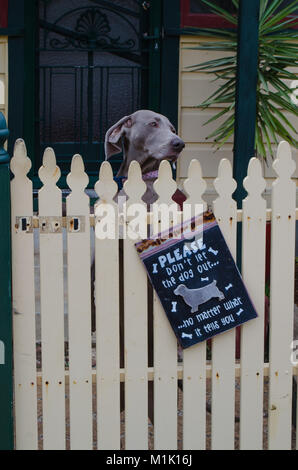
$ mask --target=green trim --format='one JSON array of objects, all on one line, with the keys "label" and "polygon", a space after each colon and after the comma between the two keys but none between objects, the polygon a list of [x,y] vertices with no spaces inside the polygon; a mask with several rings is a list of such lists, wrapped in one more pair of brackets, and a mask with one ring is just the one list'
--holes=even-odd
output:
[{"label": "green trim", "polygon": [[[233,167],[233,175],[237,183],[237,188],[233,196],[237,203],[238,209],[242,208],[242,201],[246,196],[247,193],[243,186],[243,180],[246,176],[249,161],[254,155],[255,129],[256,113],[256,98],[258,66],[258,44],[259,16],[260,0],[242,0],[239,7],[238,28],[237,65],[236,97],[235,112],[234,150]],[[241,270],[242,258],[242,223],[237,223],[237,263],[239,270]]]},{"label": "green trim", "polygon": [[172,33],[180,28],[180,0],[164,0],[163,5],[163,29],[162,58],[161,83],[161,95],[160,112],[168,117],[173,124],[177,127],[178,123],[178,119],[179,69],[179,54],[180,40],[179,35],[173,34]]},{"label": "green trim", "polygon": [[244,178],[246,177],[248,165],[250,158],[254,156],[255,129],[256,113],[256,98],[258,71],[258,42],[259,16],[260,0],[242,0],[239,7],[238,32],[237,61],[236,99],[235,110],[234,158],[233,167],[233,175],[237,182],[237,188],[233,196],[237,203],[239,210],[242,206],[242,199],[246,196],[246,192],[243,187],[242,183]]},{"label": "green trim", "polygon": [[[16,139],[23,136],[23,110],[24,88],[24,38],[22,37],[11,35],[8,39],[8,73],[9,77],[8,98],[8,121],[10,130],[10,134],[8,142],[8,153],[12,155],[14,143]],[[24,31],[24,0],[9,0],[8,5],[8,29],[13,30],[20,30]]]},{"label": "green trim", "polygon": [[156,112],[160,112],[160,101],[161,79],[161,39],[162,17],[161,2],[158,0],[152,0],[150,8],[150,20],[149,37],[148,41],[150,41],[149,48],[149,61],[148,84],[148,108]]},{"label": "green trim", "polygon": [[11,238],[10,229],[11,225],[10,216],[10,175],[9,164],[7,161],[7,154],[3,148],[8,132],[4,116],[0,113],[0,151],[1,155],[0,166],[0,267],[0,371],[0,450],[12,450],[14,445],[13,422],[13,380],[12,357],[13,352],[12,347],[12,317],[11,294]]},{"label": "green trim", "polygon": [[24,35],[24,29],[18,28],[0,28],[0,36],[20,37],[23,37]]},{"label": "green trim", "polygon": [[35,62],[36,58],[36,42],[37,24],[36,17],[37,13],[36,2],[35,0],[26,0],[24,6],[24,21],[25,25],[24,46],[24,91],[25,89],[23,105],[23,134],[27,149],[28,155],[32,162],[32,167],[30,173],[31,176],[35,171],[35,164],[36,160],[35,155],[35,141],[36,123],[35,119],[36,111],[36,103],[39,91],[36,88],[37,81],[35,76],[36,72]]}]

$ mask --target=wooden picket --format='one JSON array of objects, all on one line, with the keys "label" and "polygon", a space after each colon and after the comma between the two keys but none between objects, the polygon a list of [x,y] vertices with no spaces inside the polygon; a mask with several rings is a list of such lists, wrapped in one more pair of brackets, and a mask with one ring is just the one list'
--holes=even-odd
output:
[{"label": "wooden picket", "polygon": [[[74,155],[67,181],[71,193],[66,199],[66,217],[62,217],[61,191],[57,186],[60,172],[52,149],[46,149],[39,175],[43,185],[38,194],[38,215],[33,213],[32,184],[27,175],[31,165],[23,140],[17,140],[11,165],[14,176],[11,182],[12,227],[15,413],[16,449],[66,449],[139,449],[148,449],[148,384],[154,382],[154,450],[178,449],[177,398],[182,396],[182,445],[184,450],[205,449],[207,440],[212,449],[235,449],[235,378],[240,379],[240,449],[263,449],[263,426],[264,376],[269,376],[268,449],[291,449],[292,379],[294,373],[297,377],[297,366],[291,362],[290,346],[293,339],[293,306],[295,227],[295,184],[291,179],[294,167],[288,143],[280,143],[274,166],[277,176],[272,187],[272,210],[268,211],[262,195],[266,185],[258,159],[251,159],[244,185],[248,195],[243,201],[243,210],[238,210],[232,196],[236,186],[229,161],[224,159],[220,162],[218,176],[214,183],[218,196],[213,205],[214,214],[235,259],[237,222],[242,221],[242,272],[245,284],[258,313],[258,318],[241,326],[241,363],[235,362],[235,329],[214,337],[212,341],[211,363],[207,362],[205,341],[184,351],[182,363],[177,361],[177,342],[156,293],[153,300],[154,365],[148,368],[147,276],[133,244],[140,239],[135,222],[134,203],[140,204],[139,220],[144,220],[145,231],[153,217],[141,199],[146,189],[138,162],[132,162],[124,189],[127,199],[119,206],[115,198],[118,192],[110,163],[104,162],[101,166],[95,190],[99,197],[94,216],[90,213],[89,198],[85,192],[88,181],[81,156]],[[271,219],[270,343],[268,364],[264,364],[265,232],[267,219]],[[189,167],[188,177],[183,186],[187,204],[193,208],[192,215],[206,206],[204,199],[206,184],[198,161],[193,160]],[[33,228],[39,230],[40,250],[41,343],[41,369],[36,370],[34,251]],[[158,204],[175,207],[171,198],[177,187],[168,161],[160,164],[158,179],[154,183]],[[90,235],[91,225],[95,230],[95,276],[96,344],[91,345],[91,276]],[[207,383],[211,378],[211,440],[207,436],[206,407]],[[65,363],[64,298],[67,293],[69,362]],[[124,312],[124,366],[120,360],[120,307],[122,300]],[[67,282],[64,286],[63,263],[63,229],[67,243]],[[42,438],[38,431],[37,406],[42,388]],[[171,221],[159,216],[154,232],[165,229],[176,220]],[[108,222],[114,229],[114,237],[103,238]],[[125,393],[125,415],[121,414],[121,387]],[[125,237],[120,246],[118,237],[126,231],[134,238]],[[183,212],[178,212],[179,217],[186,219],[188,213],[186,203]],[[69,410],[64,388],[67,383],[69,387]],[[70,421],[69,443],[66,441],[66,424]],[[178,393],[178,380],[183,382],[183,390]],[[123,280],[123,299],[119,281]]]},{"label": "wooden picket", "polygon": [[131,220],[130,207],[137,202],[141,211],[143,210],[145,220],[147,211],[146,204],[140,200],[146,189],[146,185],[142,179],[140,165],[133,161],[129,169],[128,178],[124,185],[124,190],[129,199],[126,203],[128,220],[126,222],[126,229],[132,231],[123,239],[123,259],[124,267],[123,271],[124,287],[124,318],[125,376],[125,439],[126,449],[148,449],[148,404],[147,357],[147,278],[146,273],[140,261],[134,245],[139,239],[138,233],[134,233],[134,228]]},{"label": "wooden picket", "polygon": [[[119,370],[120,366],[119,351],[119,262],[118,239],[116,235],[114,239],[100,239],[98,232],[95,238],[95,292],[96,314],[96,356],[97,378],[97,441],[99,449],[120,449],[120,385]],[[95,208],[95,215],[99,223],[109,206],[115,208],[113,198],[117,191],[117,186],[113,179],[112,169],[109,163],[105,162],[100,167],[99,181],[95,184],[95,189],[100,199]],[[117,227],[118,214],[115,210],[115,227]],[[99,228],[96,222],[95,230]]]},{"label": "wooden picket", "polygon": [[[206,349],[206,345],[203,341],[192,348],[186,349],[183,354],[183,449],[205,449],[206,445]],[[188,178],[184,183],[184,188],[185,192],[188,196],[185,202],[194,208],[193,215],[201,214],[201,209],[206,210],[207,204],[202,198],[206,188],[206,183],[202,177],[202,172],[200,164],[197,160],[192,160],[189,167]],[[195,204],[201,204],[202,208],[198,207],[197,212],[195,209]]]},{"label": "wooden picket", "polygon": [[55,185],[60,177],[60,170],[56,165],[55,154],[51,148],[47,148],[44,153],[42,166],[39,170],[39,177],[44,186],[39,190],[38,203],[40,226],[40,280],[41,302],[41,329],[42,351],[42,370],[43,378],[42,382],[43,424],[43,448],[47,450],[58,449],[65,450],[65,383],[64,350],[64,329],[63,254],[62,226],[61,222],[62,212],[62,199],[61,190]]},{"label": "wooden picket", "polygon": [[[169,323],[156,293],[154,293],[153,304],[154,302],[154,448],[158,450],[177,449],[177,341],[175,336],[169,327]],[[154,184],[154,188],[159,197],[157,203],[163,203],[169,205],[173,203],[171,198],[176,189],[176,184],[172,178],[172,171],[170,165],[166,160],[160,163],[158,178]],[[163,230],[167,230],[167,226],[163,224]]]},{"label": "wooden picket", "polygon": [[[11,182],[12,262],[13,315],[14,357],[15,414],[16,438],[16,449],[31,449],[37,448],[37,396],[36,361],[35,314],[34,260],[34,251],[33,228],[32,222],[33,210],[32,183],[26,175],[31,167],[31,161],[27,156],[26,148],[24,142],[19,139],[15,144],[13,157],[11,161],[11,167],[14,177]],[[20,219],[17,224],[16,217],[23,215],[25,220]]]},{"label": "wooden picket", "polygon": [[[89,197],[83,192],[88,183],[88,177],[84,170],[83,161],[81,155],[75,155],[72,160],[70,173],[67,178],[67,183],[72,191],[66,200],[67,218],[67,256],[68,308],[69,361],[70,418],[70,437],[71,449],[92,449],[93,442],[92,433],[92,381],[91,358],[91,306],[90,283],[90,225],[88,220],[90,211],[89,206]],[[83,427],[84,433],[80,432]]]},{"label": "wooden picket", "polygon": [[264,334],[264,304],[265,282],[265,245],[266,223],[266,201],[261,197],[266,185],[262,173],[261,162],[254,157],[249,163],[248,174],[244,181],[244,186],[249,195],[243,200],[242,235],[242,275],[252,301],[258,313],[258,318],[241,326],[241,378],[240,401],[240,449],[263,449],[263,380]]},{"label": "wooden picket", "polygon": [[289,143],[281,142],[278,147],[276,159],[272,165],[278,176],[272,186],[271,270],[270,275],[271,288],[270,303],[270,338],[269,349],[270,371],[269,418],[269,428],[268,433],[269,449],[276,450],[286,450],[291,448],[292,385],[292,366],[289,353],[291,343],[293,339],[294,283],[295,239],[295,217],[296,187],[295,182],[290,180],[296,165],[292,159]]},{"label": "wooden picket", "polygon": [[[212,343],[212,449],[216,450],[227,449],[234,449],[235,380],[235,329],[227,331],[224,335],[219,335],[213,338]],[[236,183],[232,176],[232,170],[230,162],[226,159],[222,159],[219,165],[218,176],[214,183],[215,188],[219,196],[214,202],[214,213],[232,255],[236,260],[236,240],[237,218],[237,209],[236,202],[232,199],[232,195],[236,187]]]}]

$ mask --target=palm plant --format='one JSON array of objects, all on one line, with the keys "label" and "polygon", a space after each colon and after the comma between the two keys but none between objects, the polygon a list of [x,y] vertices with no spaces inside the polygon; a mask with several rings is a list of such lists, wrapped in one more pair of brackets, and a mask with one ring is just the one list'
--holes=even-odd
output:
[{"label": "palm plant", "polygon": [[[298,0],[294,0],[288,6],[282,7],[283,0],[260,0],[259,37],[258,71],[255,146],[255,154],[266,159],[268,154],[273,155],[271,142],[278,143],[278,137],[289,142],[293,146],[298,147],[298,141],[292,136],[298,133],[283,111],[298,116],[298,106],[290,99],[293,92],[287,80],[297,80],[297,75],[287,69],[298,65],[298,32],[292,27],[298,25],[297,16],[291,16],[298,8]],[[224,82],[216,91],[197,107],[204,109],[216,104],[224,105],[223,109],[203,124],[215,121],[222,116],[226,117],[225,121],[213,132],[206,139],[212,139],[216,150],[222,146],[234,132],[234,117],[236,82],[237,40],[237,15],[233,15],[219,6],[208,0],[202,0],[213,12],[233,24],[235,29],[226,30],[211,28],[198,29],[192,28],[191,33],[200,34],[205,33],[220,40],[204,43],[191,49],[211,50],[225,52],[232,52],[229,56],[208,61],[191,67],[191,71],[199,71],[215,75],[215,80],[223,80]],[[239,0],[232,0],[234,8],[238,11],[239,5]]]}]

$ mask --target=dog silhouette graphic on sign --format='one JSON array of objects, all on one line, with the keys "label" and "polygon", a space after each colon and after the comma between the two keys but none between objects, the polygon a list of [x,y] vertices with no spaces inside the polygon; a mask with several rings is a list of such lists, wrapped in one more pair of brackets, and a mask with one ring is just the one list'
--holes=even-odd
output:
[{"label": "dog silhouette graphic on sign", "polygon": [[213,280],[210,284],[200,288],[190,289],[183,284],[178,285],[174,292],[175,295],[181,295],[185,303],[191,307],[191,313],[197,312],[199,305],[203,304],[213,298],[217,298],[222,301],[225,298],[223,293],[220,291],[216,285],[217,281]]}]

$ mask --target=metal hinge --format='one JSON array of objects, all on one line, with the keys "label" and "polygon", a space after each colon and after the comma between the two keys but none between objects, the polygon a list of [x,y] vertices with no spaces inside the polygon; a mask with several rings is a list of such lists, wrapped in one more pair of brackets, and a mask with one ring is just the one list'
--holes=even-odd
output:
[{"label": "metal hinge", "polygon": [[39,216],[39,224],[40,234],[57,233],[62,233],[62,217],[60,216]]},{"label": "metal hinge", "polygon": [[[15,231],[18,233],[32,233],[34,228],[36,229],[40,229],[40,233],[62,233],[62,228],[66,228],[68,232],[73,233],[81,233],[85,232],[86,228],[86,216],[68,216],[64,217],[58,216],[17,216],[15,220]],[[89,223],[90,218],[90,226],[94,226],[94,215],[90,214],[87,218]]]},{"label": "metal hinge", "polygon": [[17,233],[32,233],[33,231],[33,217],[31,216],[17,216],[15,222],[15,229]]},{"label": "metal hinge", "polygon": [[67,231],[71,233],[81,233],[85,232],[85,216],[67,216]]}]

